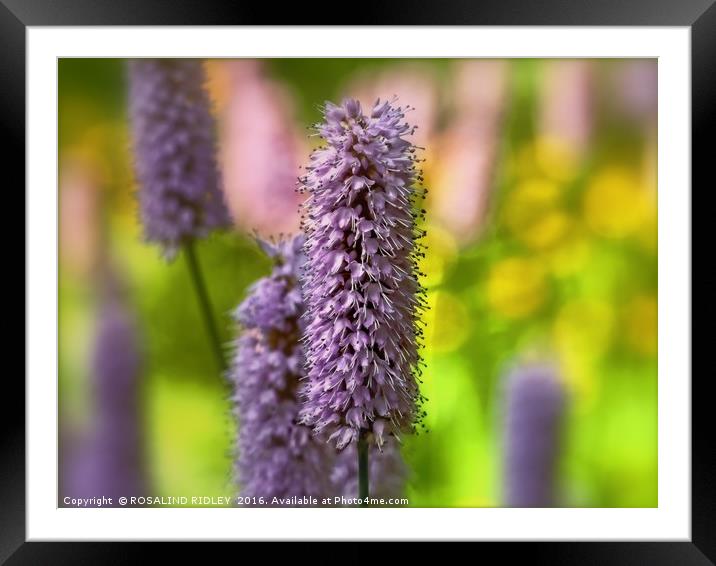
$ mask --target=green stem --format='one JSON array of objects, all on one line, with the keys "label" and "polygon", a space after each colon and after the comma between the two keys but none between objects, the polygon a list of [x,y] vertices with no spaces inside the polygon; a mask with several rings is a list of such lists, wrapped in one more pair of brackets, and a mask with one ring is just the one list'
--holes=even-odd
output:
[{"label": "green stem", "polygon": [[369,489],[369,465],[368,442],[365,434],[362,430],[357,441],[358,461],[359,497],[361,501],[361,507],[368,507]]},{"label": "green stem", "polygon": [[227,364],[221,343],[210,300],[198,261],[193,241],[188,241],[183,245],[187,264],[192,281],[197,297],[200,309],[216,360],[222,372],[227,371]]}]

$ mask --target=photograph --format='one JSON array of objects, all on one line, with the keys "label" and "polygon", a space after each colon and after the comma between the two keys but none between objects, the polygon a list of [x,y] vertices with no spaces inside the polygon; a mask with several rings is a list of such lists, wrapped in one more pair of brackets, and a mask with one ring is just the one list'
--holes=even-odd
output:
[{"label": "photograph", "polygon": [[61,508],[355,508],[659,508],[657,115],[659,100],[657,58],[108,58],[59,57],[57,63],[58,374],[57,506]]}]

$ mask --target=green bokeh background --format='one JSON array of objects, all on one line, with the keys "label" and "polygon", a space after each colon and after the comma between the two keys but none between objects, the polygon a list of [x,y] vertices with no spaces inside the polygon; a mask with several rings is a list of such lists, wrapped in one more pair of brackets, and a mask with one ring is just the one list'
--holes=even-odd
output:
[{"label": "green bokeh background", "polygon": [[[444,226],[432,224],[428,199],[428,255],[424,266],[428,295],[425,384],[428,433],[406,439],[403,454],[412,471],[407,491],[411,507],[500,506],[502,498],[501,377],[518,360],[548,357],[558,359],[570,400],[560,466],[560,504],[564,506],[645,507],[657,506],[656,203],[654,163],[648,157],[655,144],[655,130],[637,120],[626,120],[613,102],[619,97],[615,78],[626,61],[591,61],[594,80],[593,129],[589,150],[577,159],[568,147],[543,138],[536,118],[547,60],[509,61],[510,95],[504,109],[487,220],[479,238],[461,245]],[[98,247],[110,245],[128,287],[130,303],[139,320],[145,364],[141,395],[147,458],[155,495],[225,495],[231,492],[231,454],[235,430],[226,391],[207,342],[183,256],[167,264],[155,247],[143,244],[137,216],[125,106],[124,62],[105,59],[60,59],[59,64],[59,119],[60,179],[66,156],[99,169],[102,208],[94,236]],[[68,250],[61,248],[59,289],[60,393],[61,430],[81,430],[92,425],[91,378],[89,370],[98,294],[93,274],[67,266]],[[265,61],[270,75],[290,88],[296,109],[296,126],[303,130],[320,119],[319,103],[340,97],[355,74],[377,73],[416,61],[356,59],[285,59]],[[224,342],[230,344],[235,329],[229,315],[254,280],[268,273],[269,264],[246,233],[240,231],[212,236],[197,245]],[[431,60],[418,62],[430,71],[443,96],[447,96],[456,61]],[[428,188],[439,155],[427,146],[425,169]],[[442,109],[438,115],[438,130],[455,118]],[[554,222],[567,228],[551,232]]]}]

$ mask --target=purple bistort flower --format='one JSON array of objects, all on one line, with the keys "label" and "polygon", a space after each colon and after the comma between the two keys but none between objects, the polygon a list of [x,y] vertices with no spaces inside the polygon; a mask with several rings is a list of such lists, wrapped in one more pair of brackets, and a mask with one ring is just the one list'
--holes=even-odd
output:
[{"label": "purple bistort flower", "polygon": [[237,450],[238,454],[236,472],[243,496],[250,497],[279,498],[311,496],[321,497],[330,494],[329,485],[330,456],[323,442],[313,436],[310,429],[298,423],[299,403],[298,396],[299,380],[303,372],[303,352],[300,342],[303,303],[299,283],[299,270],[303,260],[302,248],[303,236],[275,244],[261,243],[262,248],[276,263],[270,275],[256,282],[251,288],[248,296],[237,309],[235,317],[244,329],[238,340],[234,367],[231,376],[235,389],[236,415],[240,425]]},{"label": "purple bistort flower", "polygon": [[[147,486],[143,455],[140,405],[141,353],[134,318],[115,289],[105,290],[105,296],[99,311],[95,343],[91,364],[91,372],[94,404],[91,429],[79,439],[74,447],[72,463],[69,473],[67,495],[74,497],[111,497],[115,505],[120,496],[127,497],[145,495]],[[109,281],[108,286],[116,286],[116,281]]]},{"label": "purple bistort flower", "polygon": [[505,417],[505,504],[511,507],[549,507],[555,505],[555,487],[560,446],[560,433],[565,404],[565,393],[553,367],[545,365],[527,365],[514,370],[507,378]]},{"label": "purple bistort flower", "polygon": [[[374,445],[370,447],[369,464],[369,481],[371,488],[371,497],[387,499],[392,498],[398,498],[403,495],[405,482],[408,474],[408,470],[401,456],[399,444],[396,439],[388,438],[381,449]],[[342,496],[348,498],[358,497],[359,492],[357,448],[355,443],[338,454],[331,475],[331,479],[335,496]]]},{"label": "purple bistort flower", "polygon": [[221,188],[217,162],[214,123],[207,94],[204,88],[205,76],[201,60],[193,59],[137,59],[129,62],[129,96],[141,214],[146,240],[162,244],[166,257],[172,257],[185,241],[206,236],[212,230],[229,226],[231,221]]},{"label": "purple bistort flower", "polygon": [[339,106],[327,103],[324,110],[325,121],[316,128],[328,145],[314,151],[301,187],[309,193],[303,225],[306,232],[304,291],[307,312],[305,339],[307,371],[301,419],[319,434],[326,434],[340,451],[363,434],[380,447],[388,435],[413,430],[422,415],[416,374],[420,371],[418,314],[424,303],[416,263],[422,247],[415,241],[424,234],[416,228],[416,219],[424,213],[414,209],[415,201],[424,191],[414,186],[422,178],[415,167],[414,146],[403,137],[412,133],[412,129],[404,120],[404,109],[379,100],[367,115],[356,100],[348,99]]}]

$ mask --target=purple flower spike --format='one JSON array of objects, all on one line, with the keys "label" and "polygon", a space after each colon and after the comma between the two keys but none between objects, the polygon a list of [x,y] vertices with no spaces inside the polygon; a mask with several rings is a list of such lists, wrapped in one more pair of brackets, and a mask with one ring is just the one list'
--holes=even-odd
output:
[{"label": "purple flower spike", "polygon": [[313,152],[306,176],[300,179],[308,196],[303,226],[307,236],[304,248],[307,256],[304,283],[307,322],[305,338],[307,366],[302,422],[312,426],[317,434],[326,434],[340,451],[363,435],[380,447],[389,435],[412,430],[421,417],[419,393],[416,376],[419,372],[419,341],[418,314],[423,305],[422,288],[418,283],[416,262],[422,247],[415,241],[423,235],[415,226],[423,211],[414,211],[415,202],[424,192],[414,186],[421,177],[415,167],[414,146],[404,138],[413,130],[404,120],[404,109],[379,100],[367,115],[357,100],[346,99],[340,107],[327,102],[324,111],[325,122],[316,129],[328,145]]},{"label": "purple flower spike", "polygon": [[[403,495],[405,482],[408,474],[408,470],[401,456],[398,444],[395,439],[387,439],[381,451],[376,445],[371,446],[369,457],[369,478],[371,497],[387,499],[392,498],[398,498]],[[357,448],[354,444],[344,450],[337,455],[335,465],[331,475],[335,495],[347,498],[357,498],[359,493]]]},{"label": "purple flower spike", "polygon": [[161,244],[167,257],[172,257],[185,241],[206,236],[212,230],[229,226],[231,221],[221,188],[217,164],[214,125],[207,94],[204,88],[205,76],[201,61],[193,59],[137,59],[129,62],[130,106],[141,214],[146,240]]},{"label": "purple flower spike", "polygon": [[72,462],[66,486],[66,495],[73,497],[110,497],[115,507],[119,497],[146,495],[147,487],[142,445],[140,403],[141,357],[134,319],[121,299],[110,289],[99,312],[97,335],[92,358],[92,370],[94,401],[92,426],[74,447]]},{"label": "purple flower spike", "polygon": [[298,282],[298,272],[303,260],[301,250],[303,236],[277,244],[261,243],[262,249],[276,261],[272,273],[252,286],[247,297],[236,311],[235,317],[244,329],[238,343],[234,367],[231,376],[235,389],[236,415],[240,424],[236,473],[244,497],[264,497],[269,505],[272,499],[309,496],[321,497],[329,495],[328,472],[331,463],[325,445],[313,436],[309,428],[297,423],[299,410],[298,391],[300,377],[303,371],[303,354],[300,342],[303,303]]},{"label": "purple flower spike", "polygon": [[505,464],[505,505],[512,507],[550,507],[555,505],[555,480],[560,448],[561,423],[565,404],[564,389],[550,366],[525,366],[516,370],[508,376],[506,399],[505,441],[506,445]]}]

